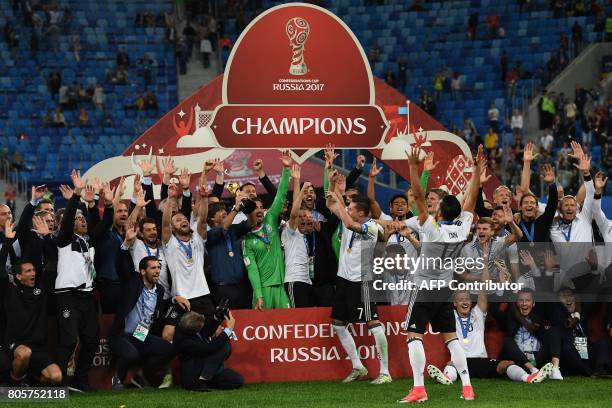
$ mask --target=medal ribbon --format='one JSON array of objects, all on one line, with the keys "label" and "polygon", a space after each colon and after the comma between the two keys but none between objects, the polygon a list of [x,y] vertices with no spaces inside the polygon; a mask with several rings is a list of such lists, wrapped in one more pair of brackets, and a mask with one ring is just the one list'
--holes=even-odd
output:
[{"label": "medal ribbon", "polygon": [[181,247],[185,252],[189,260],[193,258],[193,250],[191,245],[191,241],[190,240],[188,245],[186,245],[179,239],[177,239],[178,242]]},{"label": "medal ribbon", "polygon": [[466,320],[465,325],[464,325],[463,321],[459,315],[458,314],[457,320],[460,326],[463,338],[467,339],[469,332],[469,328],[470,326],[472,313],[470,311]]},{"label": "medal ribbon", "polygon": [[[567,234],[566,234],[564,229],[561,229],[561,232],[566,242],[570,242],[571,238],[571,233],[573,222],[571,222],[569,223],[569,227],[567,230]],[[563,224],[566,225],[568,224]]]},{"label": "medal ribbon", "polygon": [[523,232],[527,238],[529,242],[534,242],[534,241],[535,221],[532,222],[530,228],[530,232],[528,232],[525,223],[521,220],[519,224]]}]

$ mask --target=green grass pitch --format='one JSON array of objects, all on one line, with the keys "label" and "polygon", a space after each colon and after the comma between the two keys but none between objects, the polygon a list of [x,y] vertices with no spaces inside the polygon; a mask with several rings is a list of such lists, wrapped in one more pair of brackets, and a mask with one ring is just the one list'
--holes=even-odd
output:
[{"label": "green grass pitch", "polygon": [[[405,406],[396,402],[406,394],[411,385],[411,379],[399,379],[390,384],[379,386],[371,385],[365,381],[348,384],[336,382],[304,382],[253,384],[234,391],[214,391],[206,393],[189,392],[176,388],[168,390],[127,390],[120,392],[102,391],[79,395],[71,394],[68,401],[52,403],[22,403],[9,405],[39,407],[76,407],[93,408],[102,407],[149,408],[154,407],[167,408],[212,407],[216,408],[257,407],[318,407],[394,407]],[[462,388],[459,383],[449,386],[435,384],[429,379],[426,383],[429,400],[418,406],[433,407],[456,407],[460,406],[533,408],[538,407],[612,407],[612,380],[569,377],[562,381],[546,381],[540,384],[524,384],[502,379],[490,380],[473,380],[477,401],[469,402],[458,399]]]}]

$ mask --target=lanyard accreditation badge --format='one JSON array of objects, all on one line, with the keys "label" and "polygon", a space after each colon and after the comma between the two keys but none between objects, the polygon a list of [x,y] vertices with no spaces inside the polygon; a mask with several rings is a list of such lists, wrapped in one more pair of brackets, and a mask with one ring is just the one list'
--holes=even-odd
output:
[{"label": "lanyard accreditation badge", "polygon": [[579,322],[574,333],[574,345],[581,359],[589,360],[588,349],[588,341]]}]

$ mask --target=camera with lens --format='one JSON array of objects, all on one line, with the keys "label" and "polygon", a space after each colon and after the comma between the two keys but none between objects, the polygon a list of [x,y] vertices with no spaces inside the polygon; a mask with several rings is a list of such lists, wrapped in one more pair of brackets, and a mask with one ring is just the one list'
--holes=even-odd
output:
[{"label": "camera with lens", "polygon": [[215,309],[214,316],[215,320],[220,321],[222,321],[229,317],[229,307],[230,299],[226,298],[221,300]]}]

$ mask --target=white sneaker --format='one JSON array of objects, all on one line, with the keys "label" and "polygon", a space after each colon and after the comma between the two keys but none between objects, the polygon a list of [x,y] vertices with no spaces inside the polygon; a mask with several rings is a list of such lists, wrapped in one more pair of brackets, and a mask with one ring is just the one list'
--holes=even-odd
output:
[{"label": "white sneaker", "polygon": [[529,383],[539,383],[550,377],[551,373],[552,373],[553,367],[552,363],[548,363],[545,365],[537,371],[529,375],[527,381]]},{"label": "white sneaker", "polygon": [[372,381],[371,380],[371,384],[376,385],[387,384],[392,382],[392,379],[390,375],[388,374],[380,374],[377,378]]},{"label": "white sneaker", "polygon": [[549,377],[549,379],[554,380],[563,380],[563,377],[560,371],[559,367],[553,367],[552,371]]},{"label": "white sneaker", "polygon": [[448,378],[446,374],[433,365],[428,365],[427,370],[428,373],[430,377],[431,378],[435,380],[441,384],[447,385],[451,385],[452,381]]},{"label": "white sneaker", "polygon": [[366,377],[368,373],[368,370],[364,367],[360,369],[353,369],[349,375],[341,382],[346,383],[352,382],[356,380],[360,380]]}]

